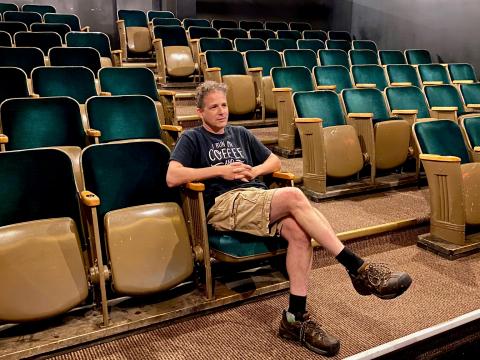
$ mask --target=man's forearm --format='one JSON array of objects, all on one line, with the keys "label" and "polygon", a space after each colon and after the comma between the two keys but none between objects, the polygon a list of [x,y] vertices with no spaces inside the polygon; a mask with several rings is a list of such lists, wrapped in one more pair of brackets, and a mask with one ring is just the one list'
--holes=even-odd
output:
[{"label": "man's forearm", "polygon": [[279,159],[276,155],[272,154],[260,165],[254,167],[253,170],[255,174],[255,177],[263,175],[270,174],[281,169],[281,163]]},{"label": "man's forearm", "polygon": [[180,167],[169,170],[167,174],[167,183],[169,187],[173,187],[196,181],[200,181],[211,178],[221,176],[221,171],[220,167],[214,167],[198,168]]}]

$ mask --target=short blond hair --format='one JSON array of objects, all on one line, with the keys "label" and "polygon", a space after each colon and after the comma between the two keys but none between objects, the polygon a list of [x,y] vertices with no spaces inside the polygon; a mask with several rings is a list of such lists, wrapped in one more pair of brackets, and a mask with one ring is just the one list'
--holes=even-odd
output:
[{"label": "short blond hair", "polygon": [[227,85],[223,83],[219,83],[214,81],[205,81],[196,88],[196,94],[195,99],[197,108],[202,109],[204,106],[204,99],[210,92],[217,91],[224,93],[226,96],[227,90]]}]

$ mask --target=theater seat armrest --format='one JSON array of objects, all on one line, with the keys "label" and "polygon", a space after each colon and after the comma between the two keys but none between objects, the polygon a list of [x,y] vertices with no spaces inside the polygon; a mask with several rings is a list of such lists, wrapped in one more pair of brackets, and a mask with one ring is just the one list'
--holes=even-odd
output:
[{"label": "theater seat armrest", "polygon": [[335,91],[336,89],[336,85],[316,85],[315,88],[317,90],[330,90]]},{"label": "theater seat armrest", "polygon": [[111,53],[114,54],[122,54],[122,50],[118,49],[119,50],[112,50]]},{"label": "theater seat armrest", "polygon": [[157,90],[159,96],[175,96],[176,94],[176,92],[171,90]]},{"label": "theater seat armrest", "polygon": [[466,106],[469,108],[474,109],[480,109],[480,104],[467,104]]},{"label": "theater seat armrest", "polygon": [[453,80],[452,83],[455,84],[472,84],[475,82],[472,80]]},{"label": "theater seat armrest", "polygon": [[205,190],[205,186],[203,183],[197,182],[190,182],[185,185],[185,186],[187,189],[198,192],[202,192]]},{"label": "theater seat armrest", "polygon": [[101,137],[101,132],[102,131],[90,128],[86,130],[86,132],[87,136],[97,138]]},{"label": "theater seat armrest", "polygon": [[433,154],[420,154],[420,159],[424,161],[446,162],[456,162],[460,163],[461,159],[459,157],[453,156],[444,156]]},{"label": "theater seat armrest", "polygon": [[295,123],[322,123],[323,121],[322,119],[318,118],[295,118]]},{"label": "theater seat armrest", "polygon": [[373,113],[348,113],[347,117],[350,118],[355,118],[368,119],[372,119],[373,117]]},{"label": "theater seat armrest", "polygon": [[195,98],[195,93],[193,92],[190,92],[186,93],[176,93],[175,95],[175,99],[191,99]]},{"label": "theater seat armrest", "polygon": [[452,107],[432,107],[431,109],[434,111],[458,111],[458,107],[454,106],[450,106]]},{"label": "theater seat armrest", "polygon": [[112,96],[111,92],[101,91],[100,94],[100,96]]},{"label": "theater seat armrest", "polygon": [[277,179],[292,180],[292,182],[295,178],[294,174],[293,174],[289,172],[284,172],[278,171],[273,173],[272,172],[272,177]]},{"label": "theater seat armrest", "polygon": [[4,144],[8,143],[8,140],[9,142],[8,136],[4,135],[5,134],[0,134],[0,144]]},{"label": "theater seat armrest", "polygon": [[480,146],[475,146],[473,150],[475,151],[473,152],[480,153]]},{"label": "theater seat armrest", "polygon": [[441,85],[444,83],[441,81],[423,81],[423,85]]},{"label": "theater seat armrest", "polygon": [[263,70],[263,68],[261,67],[255,67],[253,68],[249,68],[246,70],[250,73],[251,72],[262,72]]},{"label": "theater seat armrest", "polygon": [[[86,32],[90,32],[90,26],[85,26],[81,28],[81,31]],[[119,20],[122,21],[124,20]],[[118,24],[118,21],[117,22]]]},{"label": "theater seat armrest", "polygon": [[183,128],[181,126],[171,125],[161,125],[161,130],[166,131],[176,132],[179,133],[183,131]]},{"label": "theater seat armrest", "polygon": [[357,86],[355,87],[360,88],[376,88],[376,84],[372,83],[359,83],[355,85]]},{"label": "theater seat armrest", "polygon": [[210,68],[206,68],[205,71],[208,72],[214,72],[221,71],[221,68],[219,67],[214,67]]},{"label": "theater seat armrest", "polygon": [[392,114],[397,115],[416,115],[418,114],[418,110],[416,109],[406,109],[402,110],[392,110]]},{"label": "theater seat armrest", "polygon": [[292,89],[290,88],[273,88],[272,91],[275,92],[292,92]]},{"label": "theater seat armrest", "polygon": [[35,93],[33,93],[29,95],[31,96],[29,97],[34,98],[40,98],[40,95]]},{"label": "theater seat armrest", "polygon": [[391,83],[391,86],[410,86],[413,84],[410,82],[395,82]]},{"label": "theater seat armrest", "polygon": [[83,205],[90,207],[96,207],[100,205],[100,200],[98,196],[91,192],[85,190],[80,193],[80,199]]}]

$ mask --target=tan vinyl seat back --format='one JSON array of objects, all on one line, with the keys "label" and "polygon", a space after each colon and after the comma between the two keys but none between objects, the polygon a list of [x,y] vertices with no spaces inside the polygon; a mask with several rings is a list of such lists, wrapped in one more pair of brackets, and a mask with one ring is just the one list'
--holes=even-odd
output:
[{"label": "tan vinyl seat back", "polygon": [[255,111],[256,105],[256,100],[254,83],[252,77],[248,75],[227,75],[222,77],[224,83],[228,85],[227,99],[230,114],[241,115],[250,113]]},{"label": "tan vinyl seat back", "polygon": [[133,295],[146,294],[168,289],[178,284],[190,276],[193,271],[192,253],[185,221],[180,207],[176,202],[135,206],[108,212],[105,216],[105,234],[110,258],[114,289],[122,294]]},{"label": "tan vinyl seat back", "polygon": [[164,48],[165,59],[167,74],[171,76],[175,76],[179,77],[188,76],[194,73],[195,69],[195,65],[193,59],[192,52],[188,46],[168,46]]},{"label": "tan vinyl seat back", "polygon": [[340,178],[351,176],[360,171],[363,166],[363,157],[360,145],[356,131],[353,126],[347,125],[341,125],[337,126],[331,126],[324,129],[325,152],[326,160],[326,172],[328,176]]},{"label": "tan vinyl seat back", "polygon": [[54,219],[38,220],[9,225],[0,228],[0,281],[1,285],[0,298],[0,319],[12,322],[20,322],[44,319],[67,311],[86,299],[88,291],[88,287],[77,228],[73,220],[69,218],[58,218]]},{"label": "tan vinyl seat back", "polygon": [[126,29],[128,50],[135,53],[144,53],[150,51],[152,48],[152,41],[149,29],[145,27],[129,26]]},{"label": "tan vinyl seat back", "polygon": [[387,121],[378,122],[375,126],[375,142],[376,164],[376,168],[381,169],[390,169],[399,166],[407,160],[410,137],[410,128],[408,124],[405,120],[385,120]]},{"label": "tan vinyl seat back", "polygon": [[265,76],[262,78],[262,82],[264,91],[265,103],[265,107],[266,111],[272,113],[277,111],[276,107],[275,98],[274,100],[273,90],[272,90],[274,86],[273,83],[271,76]]},{"label": "tan vinyl seat back", "polygon": [[463,200],[465,208],[466,224],[476,225],[480,224],[480,163],[468,163],[461,165],[461,170],[463,182],[463,188],[464,190],[463,195],[464,199]]}]

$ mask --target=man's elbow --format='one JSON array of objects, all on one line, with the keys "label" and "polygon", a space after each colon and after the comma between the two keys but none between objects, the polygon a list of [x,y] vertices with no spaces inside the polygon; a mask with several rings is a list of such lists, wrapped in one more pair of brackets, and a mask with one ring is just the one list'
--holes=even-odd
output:
[{"label": "man's elbow", "polygon": [[182,185],[175,180],[174,176],[170,175],[172,174],[167,173],[166,179],[166,183],[169,188],[178,187],[176,186]]}]

